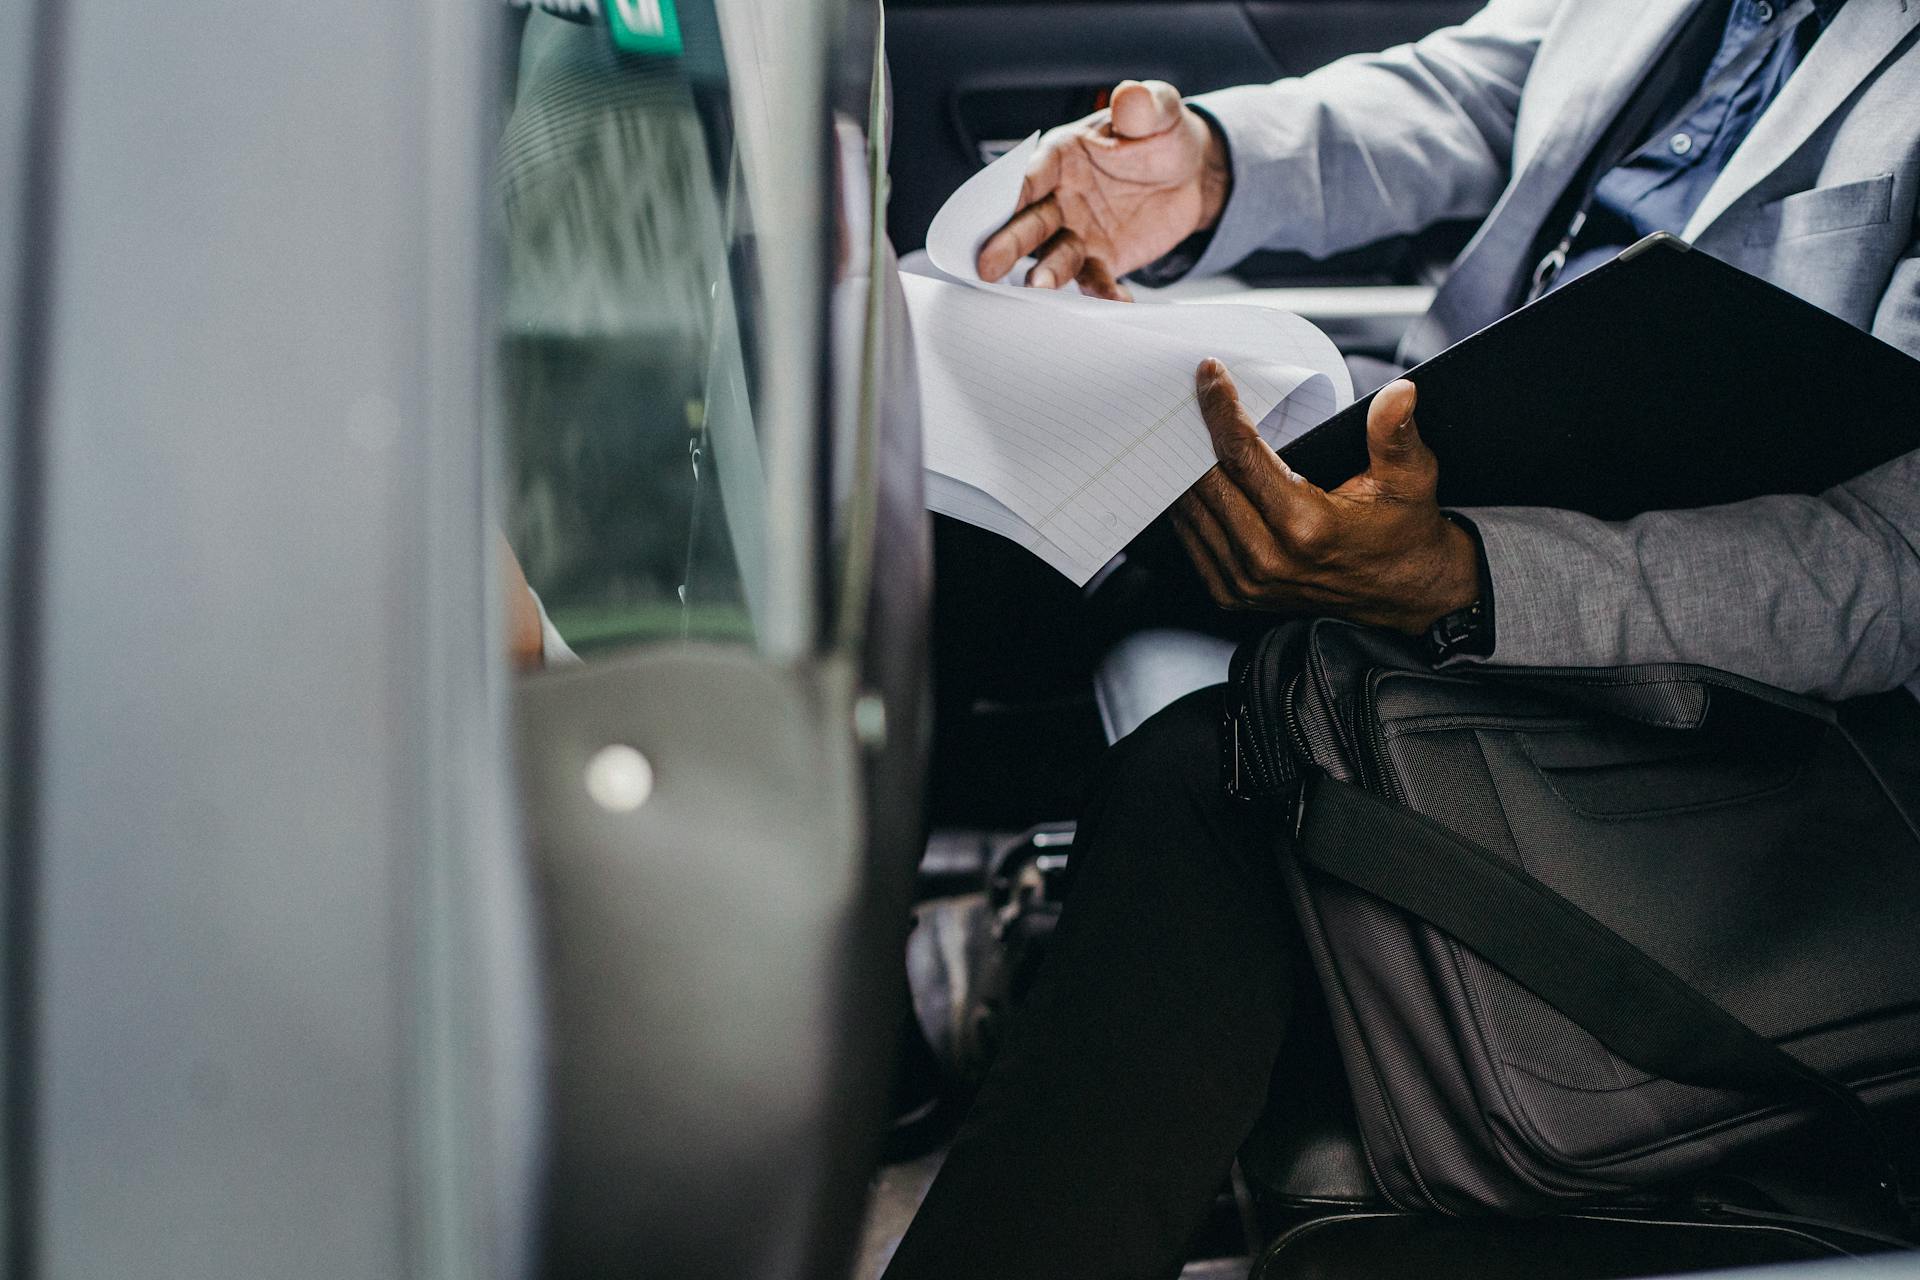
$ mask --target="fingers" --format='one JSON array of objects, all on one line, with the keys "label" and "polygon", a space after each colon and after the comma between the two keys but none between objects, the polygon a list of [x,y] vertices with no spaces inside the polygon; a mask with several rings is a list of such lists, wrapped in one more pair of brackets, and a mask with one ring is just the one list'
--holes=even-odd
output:
[{"label": "fingers", "polygon": [[1382,492],[1408,498],[1431,497],[1437,485],[1438,461],[1420,438],[1413,414],[1418,395],[1412,381],[1399,379],[1378,390],[1369,406],[1366,428],[1369,463],[1368,476]]},{"label": "fingers", "polygon": [[[997,281],[1003,278],[1021,258],[1035,251],[1061,228],[1063,220],[1058,200],[1051,194],[1021,209],[982,245],[977,264],[981,277],[986,280]],[[1072,279],[1071,272],[1061,279]]]},{"label": "fingers", "polygon": [[1188,496],[1178,501],[1170,513],[1173,527],[1214,603],[1225,610],[1243,608],[1242,600],[1228,579],[1228,571],[1222,568],[1224,537],[1198,500]]},{"label": "fingers", "polygon": [[1190,520],[1214,553],[1221,574],[1239,601],[1251,604],[1291,575],[1292,563],[1263,516],[1218,465],[1200,478],[1188,492]]},{"label": "fingers", "polygon": [[1182,106],[1180,94],[1173,86],[1162,81],[1145,81],[1126,80],[1116,87],[1111,97],[1110,124],[1114,135],[1124,138],[1144,138],[1168,131],[1179,121]]},{"label": "fingers", "polygon": [[1274,558],[1259,553],[1271,546],[1272,540],[1261,513],[1219,465],[1212,468],[1191,486],[1187,494],[1218,523],[1226,540],[1229,562],[1250,568]]},{"label": "fingers", "polygon": [[1239,399],[1233,379],[1220,360],[1203,360],[1196,374],[1196,393],[1222,469],[1235,486],[1247,497],[1270,529],[1302,538],[1310,538],[1328,511],[1324,493],[1291,470],[1259,435],[1257,427]]},{"label": "fingers", "polygon": [[1035,288],[1056,288],[1078,276],[1087,258],[1085,244],[1074,231],[1063,227],[1046,241],[1038,250],[1036,266],[1027,274],[1025,284]]},{"label": "fingers", "polygon": [[1128,287],[1114,277],[1103,260],[1090,257],[1085,260],[1076,278],[1076,282],[1084,294],[1116,301],[1131,302],[1133,297]]},{"label": "fingers", "polygon": [[1059,184],[1065,150],[1087,121],[1053,130],[1044,135],[1026,169],[1018,202],[1021,207],[1032,204],[1052,193]]},{"label": "fingers", "polygon": [[[1178,125],[1185,109],[1177,90],[1162,81],[1125,81],[1115,89],[1111,108],[1048,132],[1041,140],[1023,178],[1017,213],[982,244],[976,265],[983,279],[999,281],[1023,258],[1047,242],[1065,222],[1059,196],[1076,194],[1070,181],[1068,192],[1061,192],[1069,155],[1091,146],[1106,149],[1169,132]],[[1049,265],[1052,282],[1040,287],[1055,287],[1075,278],[1078,268],[1063,271]],[[1076,193],[1084,201],[1085,191]]]},{"label": "fingers", "polygon": [[1196,371],[1196,394],[1203,416],[1217,445],[1227,441],[1248,438],[1259,440],[1256,426],[1240,401],[1235,382],[1223,363],[1213,357],[1202,361]]}]

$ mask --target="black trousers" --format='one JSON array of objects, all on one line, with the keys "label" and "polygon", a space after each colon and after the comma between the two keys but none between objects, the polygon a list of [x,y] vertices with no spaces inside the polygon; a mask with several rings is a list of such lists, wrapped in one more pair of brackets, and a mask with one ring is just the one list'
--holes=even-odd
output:
[{"label": "black trousers", "polygon": [[1037,982],[925,1202],[886,1271],[887,1280],[1164,1277],[1178,1273],[1184,1252],[1261,1110],[1291,1012],[1299,937],[1280,882],[1273,816],[1227,800],[1221,786],[1219,740],[1220,689],[1192,694],[1163,711],[1112,750],[1102,762],[1078,828],[1073,885]]}]

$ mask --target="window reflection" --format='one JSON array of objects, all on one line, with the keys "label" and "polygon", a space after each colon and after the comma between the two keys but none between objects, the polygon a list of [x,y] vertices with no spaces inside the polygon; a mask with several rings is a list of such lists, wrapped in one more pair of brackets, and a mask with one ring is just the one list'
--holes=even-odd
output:
[{"label": "window reflection", "polygon": [[684,53],[677,57],[618,55],[601,28],[534,12],[525,25],[513,111],[503,139],[500,177],[505,226],[503,401],[511,477],[507,538],[557,630],[581,656],[664,637],[750,642],[764,582],[766,488],[752,410],[750,324],[755,306],[753,236],[727,102],[727,75],[710,0],[679,0]]}]

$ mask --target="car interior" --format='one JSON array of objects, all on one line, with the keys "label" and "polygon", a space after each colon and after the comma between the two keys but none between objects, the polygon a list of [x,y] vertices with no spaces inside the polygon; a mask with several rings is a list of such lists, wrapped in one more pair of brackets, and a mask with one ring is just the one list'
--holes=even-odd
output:
[{"label": "car interior", "polygon": [[[1041,954],[1071,874],[1072,813],[1098,754],[1180,696],[1225,679],[1234,647],[1260,625],[1206,610],[1176,552],[1149,533],[1079,592],[1039,565],[996,553],[992,538],[936,517],[934,662],[937,695],[928,853],[921,865],[909,962],[919,1023],[935,1052],[902,1054],[905,1065],[931,1071],[932,1110],[958,1111]],[[1784,1149],[1705,1185],[1540,1222],[1481,1224],[1399,1214],[1375,1190],[1331,1045],[1286,1054],[1263,1119],[1190,1251],[1187,1277],[1641,1276],[1878,1253],[1902,1245],[1879,1235],[1875,1217],[1817,1149]],[[888,0],[886,41],[895,99],[889,234],[903,257],[920,248],[933,214],[961,181],[1025,137],[1097,110],[1120,79],[1163,79],[1190,93],[1304,73],[1346,54],[1386,48],[1463,19],[1479,6],[1450,0],[1012,3]],[[1172,285],[1174,295],[1262,297],[1314,320],[1346,353],[1389,358],[1472,227],[1447,226],[1323,260],[1261,252],[1225,277]],[[901,1229],[954,1118],[912,1110],[909,1087],[895,1138],[898,1161],[881,1172],[865,1272]],[[1289,1035],[1331,1038],[1323,1014]]]},{"label": "car interior", "polygon": [[[1216,683],[1261,618],[1215,610],[1166,529],[1151,529],[1082,589],[1004,540],[925,512],[915,351],[898,275],[957,186],[1028,135],[1097,110],[1120,79],[1165,79],[1189,93],[1296,74],[1461,20],[1470,0],[677,0],[672,52],[625,48],[597,4],[349,1],[275,15],[208,0],[162,5],[139,42],[106,0],[0,6],[0,97],[0,172],[21,194],[0,216],[0,398],[7,406],[0,570],[21,607],[4,629],[8,857],[0,924],[9,1049],[0,1077],[0,1252],[14,1276],[878,1277],[1031,983],[1073,877],[1074,815],[1101,753],[1181,695]],[[1819,1274],[1920,1275],[1904,1240],[1817,1131],[1685,1186],[1542,1219],[1480,1220],[1408,1213],[1377,1190],[1325,1016],[1306,1012],[1262,1118],[1188,1250],[1186,1280],[1628,1278],[1810,1263]],[[1309,317],[1349,353],[1388,357],[1473,228],[1461,224],[1322,260],[1261,253],[1224,278],[1169,286],[1171,298],[1256,297]],[[550,628],[540,669],[511,674],[497,648],[503,542]],[[1920,1115],[1904,1115],[1886,1141],[1920,1176]]]}]

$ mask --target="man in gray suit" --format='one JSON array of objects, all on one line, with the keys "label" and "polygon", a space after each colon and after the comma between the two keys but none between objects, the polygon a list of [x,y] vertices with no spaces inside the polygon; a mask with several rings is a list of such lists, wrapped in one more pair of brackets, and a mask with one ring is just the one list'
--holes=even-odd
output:
[{"label": "man in gray suit", "polygon": [[[1328,253],[1454,217],[1485,218],[1402,355],[1418,360],[1652,231],[1669,230],[1920,355],[1920,247],[1915,244],[1916,181],[1920,181],[1920,0],[1496,0],[1466,25],[1294,80],[1181,100],[1168,86],[1123,84],[1108,111],[1050,134],[1030,170],[1021,211],[982,248],[981,273],[993,279],[1035,252],[1029,283],[1120,293],[1117,277],[1222,270],[1260,246]],[[1074,887],[1024,1011],[888,1272],[889,1280],[1169,1276],[1268,1095],[1288,1030],[1301,939],[1280,883],[1269,818],[1226,800],[1218,779],[1218,693],[1206,690],[1172,705],[1121,742],[1104,762],[1077,830]],[[1523,664],[1605,665],[1675,659],[1718,665],[1798,690],[1840,696],[1895,690],[1920,667],[1920,455],[1910,455],[1815,498],[1782,497],[1607,523],[1564,511],[1499,509],[1444,514],[1435,503],[1436,464],[1413,428],[1414,387],[1403,381],[1376,397],[1368,424],[1370,471],[1330,493],[1291,473],[1251,429],[1223,368],[1207,362],[1198,389],[1222,461],[1176,507],[1175,523],[1219,603],[1337,614],[1417,632],[1436,625],[1438,657]]]},{"label": "man in gray suit", "polygon": [[[1907,0],[1616,0],[1608,3],[1496,0],[1466,23],[1382,54],[1349,58],[1302,78],[1202,95],[1184,103],[1166,84],[1122,84],[1109,110],[1049,133],[1029,172],[1022,210],[982,248],[981,269],[990,277],[1035,252],[1029,283],[1119,293],[1114,277],[1134,273],[1150,282],[1227,269],[1258,248],[1329,254],[1454,218],[1485,219],[1400,353],[1413,364],[1654,230],[1667,230],[1920,356],[1920,253],[1914,221],[1920,178],[1920,5]],[[1610,523],[1559,510],[1472,510],[1446,520],[1433,503],[1433,463],[1408,419],[1414,393],[1400,386],[1374,404],[1374,472],[1328,495],[1297,479],[1251,434],[1223,370],[1207,371],[1199,387],[1223,460],[1177,507],[1173,521],[1219,603],[1242,608],[1306,608],[1420,632],[1444,617],[1448,655],[1518,664],[1604,665],[1672,659],[1707,663],[1801,691],[1839,697],[1898,686],[1920,669],[1920,583],[1920,457],[1906,457],[1816,498],[1782,497]],[[1610,155],[1595,158],[1612,125],[1637,106],[1646,123]]]}]

